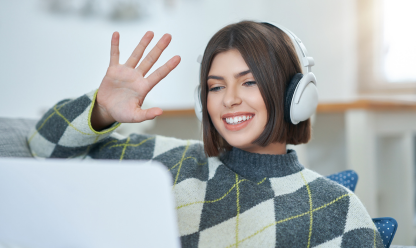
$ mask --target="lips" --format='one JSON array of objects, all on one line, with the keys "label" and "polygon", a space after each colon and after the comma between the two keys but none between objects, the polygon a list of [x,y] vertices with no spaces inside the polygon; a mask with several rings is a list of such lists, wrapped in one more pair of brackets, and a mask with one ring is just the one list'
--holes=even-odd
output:
[{"label": "lips", "polygon": [[227,130],[233,131],[237,131],[242,129],[248,125],[251,121],[254,116],[255,116],[254,113],[250,113],[244,112],[246,113],[240,112],[236,112],[238,113],[231,113],[223,115],[222,118],[224,124]]}]

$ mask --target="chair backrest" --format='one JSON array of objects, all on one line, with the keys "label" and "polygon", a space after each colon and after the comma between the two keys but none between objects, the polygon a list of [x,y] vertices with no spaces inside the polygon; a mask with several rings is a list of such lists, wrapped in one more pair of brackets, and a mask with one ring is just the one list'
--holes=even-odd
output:
[{"label": "chair backrest", "polygon": [[354,192],[358,181],[358,175],[355,171],[351,170],[347,170],[338,173],[327,176],[327,178],[328,178],[348,188],[349,189]]},{"label": "chair backrest", "polygon": [[396,220],[392,218],[388,217],[385,217],[381,218],[374,218],[372,219],[378,230],[380,234],[384,244],[387,248],[391,246],[392,241],[397,229],[398,225]]},{"label": "chair backrest", "polygon": [[[373,218],[372,220],[380,234],[384,245],[387,248],[389,248],[391,244],[397,229],[398,225],[397,221],[393,218],[389,217],[382,217],[380,218]],[[336,182],[344,186],[354,192],[358,181],[358,175],[355,171],[351,170],[344,171],[327,176],[327,178]]]}]

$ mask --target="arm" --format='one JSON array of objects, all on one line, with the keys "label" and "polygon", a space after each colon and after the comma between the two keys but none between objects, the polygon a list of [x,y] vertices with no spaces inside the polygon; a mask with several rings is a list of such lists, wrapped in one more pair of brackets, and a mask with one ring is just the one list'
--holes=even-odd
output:
[{"label": "arm", "polygon": [[170,73],[180,62],[180,56],[175,56],[145,79],[145,76],[170,42],[172,36],[165,34],[156,45],[136,68],[146,48],[154,36],[152,32],[147,32],[125,64],[119,64],[119,34],[116,32],[112,35],[110,65],[104,78],[98,90],[85,95],[73,100],[63,100],[50,109],[37,124],[35,129],[28,134],[28,141],[32,154],[36,157],[83,157],[100,141],[110,136],[113,130],[121,123],[140,122],[154,118],[163,113],[160,108],[141,109],[142,104],[149,91],[160,81]]},{"label": "arm", "polygon": [[68,158],[73,157],[85,156],[87,151],[98,142],[108,137],[120,124],[115,122],[108,128],[99,132],[91,128],[90,121],[91,114],[95,101],[97,91],[94,91],[75,99],[67,99],[58,103],[47,112],[30,132],[27,137],[29,146],[34,157]]}]

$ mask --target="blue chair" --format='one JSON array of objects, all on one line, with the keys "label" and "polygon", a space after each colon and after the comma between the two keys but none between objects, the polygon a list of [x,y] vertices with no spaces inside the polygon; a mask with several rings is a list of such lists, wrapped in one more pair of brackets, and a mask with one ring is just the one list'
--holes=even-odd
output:
[{"label": "blue chair", "polygon": [[385,247],[390,247],[392,241],[397,229],[397,222],[395,219],[388,217],[385,217],[381,218],[374,218],[372,219],[378,230],[384,243]]},{"label": "blue chair", "polygon": [[[374,218],[372,219],[375,225],[381,236],[383,243],[386,248],[389,248],[391,244],[397,229],[398,225],[396,220],[390,217],[383,217],[381,218]],[[344,186],[354,192],[358,181],[358,175],[355,171],[351,170],[348,170],[327,176],[327,178],[336,182]]]},{"label": "blue chair", "polygon": [[340,184],[354,192],[358,181],[358,175],[355,171],[351,170],[347,170],[338,173],[327,176],[327,178]]}]

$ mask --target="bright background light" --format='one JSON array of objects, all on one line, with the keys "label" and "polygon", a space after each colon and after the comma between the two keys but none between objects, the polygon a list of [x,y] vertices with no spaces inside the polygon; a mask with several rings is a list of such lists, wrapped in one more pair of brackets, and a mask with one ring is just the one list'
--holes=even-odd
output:
[{"label": "bright background light", "polygon": [[416,8],[416,0],[384,0],[384,57],[383,61],[384,73],[387,80],[392,83],[403,82],[416,82],[416,31],[415,33],[416,16],[414,12]]}]

